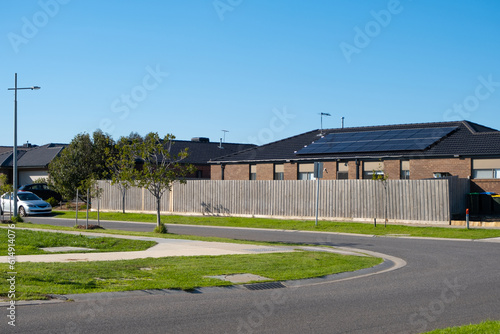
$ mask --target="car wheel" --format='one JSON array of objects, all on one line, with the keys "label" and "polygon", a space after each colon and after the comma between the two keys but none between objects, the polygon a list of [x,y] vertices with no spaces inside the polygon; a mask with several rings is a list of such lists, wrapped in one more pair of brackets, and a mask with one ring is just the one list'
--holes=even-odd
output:
[{"label": "car wheel", "polygon": [[20,206],[18,212],[19,210],[19,215],[22,217],[26,217],[26,212],[24,208],[25,207]]}]

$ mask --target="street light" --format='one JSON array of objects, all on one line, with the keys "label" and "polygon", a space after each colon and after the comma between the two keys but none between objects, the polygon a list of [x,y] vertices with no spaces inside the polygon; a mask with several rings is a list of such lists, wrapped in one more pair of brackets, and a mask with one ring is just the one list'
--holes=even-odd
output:
[{"label": "street light", "polygon": [[14,134],[13,157],[13,206],[14,204],[13,212],[13,216],[17,216],[17,158],[17,90],[37,90],[41,88],[39,86],[25,87],[21,88],[17,87],[17,73],[15,73],[15,88],[8,88],[8,90],[14,90],[15,94],[14,107]]}]

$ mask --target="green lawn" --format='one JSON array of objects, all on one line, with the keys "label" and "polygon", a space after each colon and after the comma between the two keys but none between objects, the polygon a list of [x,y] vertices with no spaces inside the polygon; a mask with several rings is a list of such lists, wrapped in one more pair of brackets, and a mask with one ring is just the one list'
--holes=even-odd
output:
[{"label": "green lawn", "polygon": [[[53,253],[45,251],[39,248],[52,247],[61,247],[66,246],[92,248],[96,250],[92,251],[73,251],[64,253],[91,252],[110,252],[137,251],[145,250],[157,244],[153,241],[130,240],[106,237],[90,237],[79,235],[66,234],[15,229],[15,255],[22,255],[45,254]],[[0,256],[8,256],[8,244],[7,229],[2,228],[0,231]]]},{"label": "green lawn", "polygon": [[[323,252],[309,252],[302,251],[291,253],[279,253],[247,255],[179,257],[114,261],[65,263],[16,263],[16,299],[43,299],[48,294],[65,294],[148,289],[179,289],[188,290],[198,287],[232,285],[233,283],[203,277],[217,275],[243,273],[250,273],[267,277],[273,280],[284,280],[308,278],[371,267],[381,263],[382,259],[370,257],[347,256]],[[0,264],[2,275],[0,286],[0,297],[7,297],[8,285],[7,264]]]},{"label": "green lawn", "polygon": [[429,332],[426,334],[496,334],[500,333],[500,321],[494,321],[488,320],[480,324],[474,325],[469,325],[444,329],[440,329]]},{"label": "green lawn", "polygon": [[[471,229],[448,227],[420,227],[404,225],[388,225],[385,227],[380,222],[376,228],[371,224],[362,223],[344,222],[320,221],[316,228],[314,221],[296,220],[286,220],[255,218],[227,217],[199,216],[179,216],[163,215],[161,221],[167,224],[180,224],[245,227],[316,231],[378,235],[387,235],[394,234],[423,237],[457,238],[464,239],[480,239],[485,238],[500,237],[500,229]],[[156,222],[156,216],[152,214],[146,214],[106,212],[100,212],[100,220],[132,221],[141,222]],[[55,217],[66,218],[75,218],[75,211],[57,211]],[[97,218],[97,212],[90,212],[89,216],[92,220]],[[85,213],[80,211],[79,216],[81,219],[85,218]]]},{"label": "green lawn", "polygon": [[[180,239],[205,241],[222,242],[243,244],[264,245],[275,245],[290,246],[297,245],[304,246],[313,244],[297,243],[265,242],[248,240],[231,239],[218,237],[208,237],[188,235],[169,234],[171,233],[163,234],[153,233],[153,228],[151,228],[151,232],[138,232],[118,230],[108,229],[103,229],[89,230],[88,232],[105,235],[109,234],[148,237],[157,238]],[[85,230],[75,229],[74,227],[58,226],[44,224],[16,223],[16,232],[22,228],[35,229],[41,229],[55,231],[76,231],[85,232]]]}]

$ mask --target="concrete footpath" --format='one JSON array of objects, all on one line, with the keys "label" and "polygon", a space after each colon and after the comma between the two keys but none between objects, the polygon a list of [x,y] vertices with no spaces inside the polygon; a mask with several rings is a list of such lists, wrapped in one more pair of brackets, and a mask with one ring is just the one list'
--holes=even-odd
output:
[{"label": "concrete footpath", "polygon": [[[107,237],[138,240],[154,241],[158,244],[144,251],[116,252],[94,252],[64,253],[29,255],[20,255],[15,257],[17,262],[64,262],[107,261],[126,260],[146,258],[156,258],[176,256],[198,256],[248,254],[275,253],[280,252],[292,252],[298,249],[304,249],[311,250],[311,247],[287,246],[276,246],[245,244],[216,242],[201,241],[181,239],[173,239],[135,236],[108,234],[87,232],[71,231],[52,231],[44,229],[30,229],[28,230],[57,233],[78,235],[82,235],[90,237]],[[314,251],[320,250],[338,253],[348,255],[364,255],[363,253],[351,250],[333,248],[315,247]],[[4,256],[0,263],[8,263],[8,256]]]}]

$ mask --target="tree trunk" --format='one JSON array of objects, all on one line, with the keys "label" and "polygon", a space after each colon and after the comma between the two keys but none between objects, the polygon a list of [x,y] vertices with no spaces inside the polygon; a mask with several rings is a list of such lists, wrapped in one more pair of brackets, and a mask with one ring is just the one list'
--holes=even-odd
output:
[{"label": "tree trunk", "polygon": [[158,196],[157,199],[157,225],[159,229],[161,223],[160,212],[160,203],[161,197]]},{"label": "tree trunk", "polygon": [[122,213],[125,214],[125,202],[126,190],[125,188],[122,192]]}]

